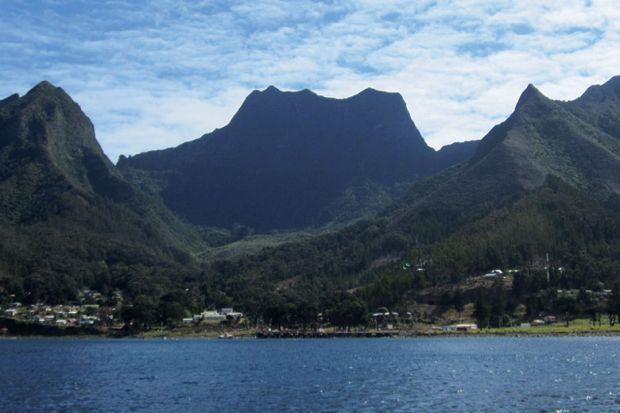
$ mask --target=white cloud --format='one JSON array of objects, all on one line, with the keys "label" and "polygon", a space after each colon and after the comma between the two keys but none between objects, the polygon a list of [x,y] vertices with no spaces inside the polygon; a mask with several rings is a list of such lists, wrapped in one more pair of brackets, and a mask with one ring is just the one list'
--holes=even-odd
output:
[{"label": "white cloud", "polygon": [[617,73],[620,63],[620,10],[614,1],[476,1],[374,1],[318,2],[307,0],[289,2],[280,0],[227,2],[166,0],[157,2],[111,0],[93,4],[58,0],[29,7],[27,2],[7,0],[0,18],[0,46],[4,56],[0,64],[0,94],[21,93],[45,77],[69,91],[94,121],[103,148],[110,157],[173,146],[225,125],[251,90],[273,84],[284,89],[310,88],[328,96],[347,97],[369,86],[402,93],[415,121],[431,146],[438,147],[456,140],[479,138],[512,111],[519,95],[528,83],[534,83],[551,98],[574,99],[590,84],[603,82]]}]

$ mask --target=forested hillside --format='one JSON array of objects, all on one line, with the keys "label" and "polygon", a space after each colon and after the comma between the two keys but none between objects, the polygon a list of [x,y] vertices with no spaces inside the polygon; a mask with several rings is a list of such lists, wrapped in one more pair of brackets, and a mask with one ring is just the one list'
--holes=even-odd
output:
[{"label": "forested hillside", "polygon": [[113,285],[127,287],[134,275],[144,273],[170,272],[172,268],[192,267],[192,254],[201,249],[202,241],[192,228],[180,221],[156,199],[140,191],[127,182],[103,153],[95,138],[93,125],[77,105],[63,90],[43,81],[22,97],[14,95],[0,102],[0,287],[16,293],[21,299],[57,301],[74,297],[80,286],[108,289]]}]

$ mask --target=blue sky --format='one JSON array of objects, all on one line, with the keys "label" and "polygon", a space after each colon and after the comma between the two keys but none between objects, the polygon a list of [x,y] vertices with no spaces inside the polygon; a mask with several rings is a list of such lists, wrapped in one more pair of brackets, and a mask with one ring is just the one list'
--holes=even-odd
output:
[{"label": "blue sky", "polygon": [[3,0],[0,16],[0,96],[24,92],[45,78],[69,92],[94,122],[99,141],[110,158],[178,145],[226,124],[250,91],[272,85],[288,90],[307,88],[330,97],[347,97],[369,87],[401,93],[417,126],[431,146],[438,148],[450,142],[481,138],[490,128],[511,113],[521,91],[531,82],[550,98],[571,99],[581,94],[588,85],[601,83],[620,72],[620,8],[615,1],[466,1],[384,1],[370,0],[348,1],[213,0],[203,1],[158,0]]}]

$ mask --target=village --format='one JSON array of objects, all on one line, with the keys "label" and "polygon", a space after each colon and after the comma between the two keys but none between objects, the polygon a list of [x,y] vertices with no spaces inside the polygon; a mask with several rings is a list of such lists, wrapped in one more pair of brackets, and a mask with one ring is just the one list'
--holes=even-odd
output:
[{"label": "village", "polygon": [[[85,289],[81,291],[81,304],[65,304],[51,305],[40,303],[24,305],[20,302],[12,302],[4,306],[0,306],[0,310],[3,317],[22,322],[27,322],[45,325],[52,325],[60,327],[94,326],[105,325],[113,325],[120,322],[119,315],[119,308],[105,305],[106,299],[100,293]],[[114,297],[118,303],[122,303],[122,294],[119,292],[115,292]]]},{"label": "village", "polygon": [[[51,305],[43,303],[23,304],[6,297],[0,303],[0,331],[6,334],[12,329],[6,327],[7,321],[20,324],[22,332],[42,335],[87,334],[124,336],[129,335],[169,335],[205,336],[220,335],[255,336],[260,338],[301,337],[369,337],[448,334],[510,331],[514,333],[529,332],[545,333],[544,328],[562,324],[569,327],[569,320],[566,315],[543,312],[524,318],[523,306],[515,308],[513,312],[505,314],[503,323],[494,327],[477,322],[474,298],[476,291],[500,284],[505,291],[512,291],[514,276],[520,271],[515,269],[506,270],[494,269],[479,276],[469,278],[447,291],[439,286],[418,291],[416,298],[400,312],[381,307],[371,310],[359,325],[346,325],[334,324],[322,313],[316,314],[314,321],[307,325],[273,325],[267,319],[247,317],[231,306],[218,309],[209,308],[193,314],[187,310],[167,319],[151,320],[149,325],[142,324],[131,312],[135,305],[124,301],[122,293],[118,290],[105,296],[99,292],[88,289],[81,290],[77,301],[65,304]],[[593,303],[606,303],[612,295],[612,290],[601,288],[597,290],[556,289],[552,292],[557,299],[576,300],[580,294]],[[591,329],[597,321],[601,329],[600,314],[598,320],[589,320],[591,325],[580,323]],[[469,299],[456,298],[456,294]],[[412,268],[406,264],[404,268]],[[455,305],[455,301],[463,302]],[[448,293],[448,303],[445,297]]]},{"label": "village", "polygon": [[[80,332],[75,328],[89,328],[89,333],[98,332],[103,333],[120,332],[133,322],[123,319],[123,297],[121,291],[115,291],[112,298],[106,297],[100,293],[84,288],[80,293],[79,303],[49,305],[44,303],[26,304],[15,301],[0,306],[0,320],[9,320],[26,325],[53,327],[58,330],[33,330],[37,331],[63,331],[57,329],[70,329],[74,332]],[[172,326],[204,326],[237,325],[243,323],[243,313],[235,311],[232,307],[225,307],[218,310],[205,310],[190,317],[185,317],[174,322]],[[1,327],[6,334],[6,327]]]},{"label": "village", "polygon": [[[260,321],[252,331],[259,338],[320,337],[384,337],[402,335],[472,332],[479,330],[477,324],[469,322],[462,322],[445,325],[437,325],[419,322],[416,315],[410,312],[402,314],[382,308],[368,315],[368,325],[363,327],[335,327],[324,321],[321,312],[317,315],[318,323],[311,328],[307,329],[268,326]],[[75,327],[92,327],[102,333],[122,330],[126,325],[121,315],[121,306],[105,306],[101,294],[85,290],[84,295],[88,302],[80,304],[57,305],[53,306],[42,304],[22,305],[19,301],[0,307],[2,318],[26,324],[53,326],[60,329]],[[247,334],[248,321],[241,312],[236,311],[231,307],[225,307],[218,310],[205,310],[190,317],[184,317],[173,326],[154,330],[166,334],[173,329],[178,333],[195,333],[213,331],[219,332],[228,331],[234,332],[243,329]],[[553,324],[557,321],[555,316],[550,315],[534,320],[530,323],[520,323],[520,328]],[[122,296],[117,298],[122,302]]]}]

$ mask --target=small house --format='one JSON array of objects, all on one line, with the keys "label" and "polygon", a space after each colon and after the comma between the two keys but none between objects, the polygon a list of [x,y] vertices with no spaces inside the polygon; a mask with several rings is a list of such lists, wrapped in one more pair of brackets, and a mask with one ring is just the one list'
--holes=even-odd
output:
[{"label": "small house", "polygon": [[443,331],[447,331],[451,332],[458,331],[462,332],[469,331],[477,330],[478,328],[477,324],[473,323],[469,324],[470,323],[462,323],[460,324],[456,324],[452,325],[444,326],[441,328]]},{"label": "small house", "polygon": [[17,313],[17,309],[15,308],[10,308],[4,311],[5,316],[10,317],[15,317]]},{"label": "small house", "polygon": [[226,314],[226,319],[231,320],[237,321],[241,319],[243,317],[243,313],[234,311]]},{"label": "small house", "polygon": [[470,324],[456,324],[456,330],[459,331],[468,331],[477,330],[478,328],[477,324],[473,323],[468,323]]},{"label": "small house", "polygon": [[205,321],[216,321],[220,322],[225,320],[226,316],[217,312],[218,311],[203,311],[202,316],[202,320]]},{"label": "small house", "polygon": [[504,275],[503,274],[503,271],[499,269],[494,269],[489,272],[485,274],[484,273],[484,277],[489,278],[500,276]]}]

